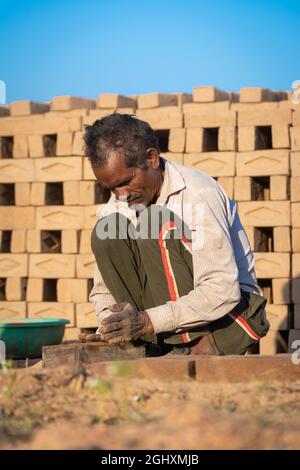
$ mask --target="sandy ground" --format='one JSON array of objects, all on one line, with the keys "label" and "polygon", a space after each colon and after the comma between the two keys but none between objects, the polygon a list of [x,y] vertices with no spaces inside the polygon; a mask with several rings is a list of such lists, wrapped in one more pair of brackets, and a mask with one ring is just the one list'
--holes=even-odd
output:
[{"label": "sandy ground", "polygon": [[118,370],[117,366],[112,377],[104,380],[91,370],[87,370],[85,374],[74,375],[62,368],[54,370],[32,369],[18,370],[12,369],[0,370],[0,449],[300,449],[300,381],[291,383],[263,382],[236,384],[203,384],[190,381],[182,382],[172,382],[165,380],[128,379],[126,370]]}]

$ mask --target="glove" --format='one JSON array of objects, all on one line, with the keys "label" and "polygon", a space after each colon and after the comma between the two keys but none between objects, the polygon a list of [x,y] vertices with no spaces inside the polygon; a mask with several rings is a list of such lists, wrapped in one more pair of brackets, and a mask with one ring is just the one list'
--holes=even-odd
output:
[{"label": "glove", "polygon": [[140,311],[138,310],[128,302],[122,302],[124,303],[115,304],[109,307],[109,310],[113,313],[102,320],[97,331],[100,333],[101,340],[113,344],[128,342],[138,338],[146,334],[152,334],[154,331],[150,318],[146,311]]},{"label": "glove", "polygon": [[[80,333],[78,337],[80,341],[84,343],[87,342],[99,342],[104,341],[100,333],[100,327],[97,328],[96,332],[89,331],[83,332],[85,333]],[[111,315],[111,311],[108,309],[103,309],[102,311],[98,312],[97,313],[97,320],[99,325],[101,325],[101,321],[106,317]]]}]

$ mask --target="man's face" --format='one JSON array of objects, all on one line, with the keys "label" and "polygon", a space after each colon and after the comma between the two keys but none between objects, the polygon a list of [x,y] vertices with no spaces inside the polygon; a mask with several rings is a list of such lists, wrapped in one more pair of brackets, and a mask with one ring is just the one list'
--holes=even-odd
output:
[{"label": "man's face", "polygon": [[162,181],[159,158],[158,153],[153,149],[148,150],[147,169],[142,169],[135,167],[127,167],[123,150],[110,151],[106,161],[102,166],[93,168],[94,175],[102,187],[110,189],[115,195],[116,199],[126,201],[130,206],[135,205],[140,205],[147,206],[157,198],[161,187]]}]

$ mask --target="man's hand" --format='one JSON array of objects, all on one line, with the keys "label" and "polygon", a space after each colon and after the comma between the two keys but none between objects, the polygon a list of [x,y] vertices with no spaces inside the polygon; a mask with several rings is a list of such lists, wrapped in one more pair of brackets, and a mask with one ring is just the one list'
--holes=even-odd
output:
[{"label": "man's hand", "polygon": [[151,334],[154,332],[152,323],[146,311],[139,311],[128,302],[122,302],[124,303],[115,304],[109,307],[112,314],[103,319],[97,331],[98,334],[100,334],[101,340],[112,344],[128,342],[138,338],[146,334]]}]

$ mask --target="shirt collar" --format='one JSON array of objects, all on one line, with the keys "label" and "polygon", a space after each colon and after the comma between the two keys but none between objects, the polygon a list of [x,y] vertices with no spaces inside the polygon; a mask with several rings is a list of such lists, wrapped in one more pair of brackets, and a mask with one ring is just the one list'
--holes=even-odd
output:
[{"label": "shirt collar", "polygon": [[162,157],[160,157],[163,161],[165,165],[165,170],[163,183],[161,189],[160,194],[155,204],[161,205],[165,204],[170,196],[182,190],[186,187],[185,182],[182,176],[174,164],[168,160]]}]

